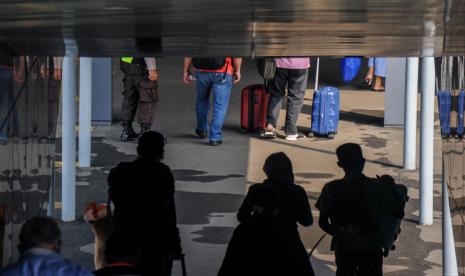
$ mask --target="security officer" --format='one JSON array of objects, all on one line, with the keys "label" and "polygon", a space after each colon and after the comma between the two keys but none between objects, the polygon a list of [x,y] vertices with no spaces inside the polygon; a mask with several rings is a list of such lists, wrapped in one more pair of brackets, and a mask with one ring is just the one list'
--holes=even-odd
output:
[{"label": "security officer", "polygon": [[146,58],[122,57],[120,63],[121,69],[125,75],[123,80],[124,84],[124,88],[122,106],[122,111],[123,129],[120,140],[126,142],[139,137],[132,127],[132,122],[138,110],[138,121],[141,127],[140,135],[150,130],[156,105],[159,99],[158,92],[158,74],[156,68],[156,63],[155,58]]}]

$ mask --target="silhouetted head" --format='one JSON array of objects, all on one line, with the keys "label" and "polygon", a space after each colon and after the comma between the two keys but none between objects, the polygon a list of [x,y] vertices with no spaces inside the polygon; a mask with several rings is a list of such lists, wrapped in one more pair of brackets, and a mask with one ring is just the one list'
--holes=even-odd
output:
[{"label": "silhouetted head", "polygon": [[138,142],[137,152],[139,156],[153,158],[163,159],[164,155],[164,147],[166,143],[166,139],[161,133],[154,131],[149,131],[144,133],[143,133]]},{"label": "silhouetted head", "polygon": [[281,200],[279,194],[274,187],[267,185],[256,185],[248,192],[248,197],[250,201],[251,206],[253,206],[252,211],[252,216],[259,216],[272,217],[277,215],[279,210]]},{"label": "silhouetted head", "polygon": [[138,241],[136,236],[131,234],[118,232],[114,232],[107,238],[105,250],[105,261],[109,264],[121,262],[136,264],[139,256],[140,249],[140,245]]},{"label": "silhouetted head", "polygon": [[338,147],[336,151],[337,156],[338,160],[338,166],[344,169],[345,173],[357,174],[362,173],[365,163],[365,159],[364,159],[360,145],[353,143],[347,143]]},{"label": "silhouetted head", "polygon": [[35,248],[44,248],[56,251],[58,253],[60,252],[61,242],[61,232],[59,227],[57,223],[53,218],[49,217],[41,217],[37,216],[30,219],[25,222],[22,227],[19,234],[19,241],[18,250],[22,253],[30,249]]},{"label": "silhouetted head", "polygon": [[293,169],[291,161],[285,153],[281,152],[277,152],[270,155],[266,160],[264,165],[263,170],[269,179],[276,183],[285,184],[294,183],[294,178]]}]

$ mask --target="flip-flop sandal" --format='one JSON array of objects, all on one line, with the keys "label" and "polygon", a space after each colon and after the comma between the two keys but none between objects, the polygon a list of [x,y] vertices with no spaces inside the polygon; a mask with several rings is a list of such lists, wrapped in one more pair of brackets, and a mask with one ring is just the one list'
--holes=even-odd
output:
[{"label": "flip-flop sandal", "polygon": [[365,80],[362,81],[360,85],[361,87],[365,89],[369,89],[371,88],[371,84],[370,81],[369,81],[365,79]]},{"label": "flip-flop sandal", "polygon": [[263,135],[263,138],[268,139],[272,139],[276,138],[276,135],[274,131],[265,131]]}]

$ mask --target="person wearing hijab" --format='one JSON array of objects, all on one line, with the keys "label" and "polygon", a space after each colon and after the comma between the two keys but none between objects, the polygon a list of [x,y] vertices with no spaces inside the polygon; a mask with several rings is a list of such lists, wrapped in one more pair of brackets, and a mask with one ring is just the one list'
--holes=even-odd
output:
[{"label": "person wearing hijab", "polygon": [[284,152],[278,152],[270,155],[266,160],[263,169],[267,177],[263,184],[256,184],[251,186],[241,206],[237,215],[238,222],[244,222],[250,218],[253,206],[250,201],[250,193],[260,185],[269,185],[275,188],[278,192],[281,199],[281,207],[278,215],[280,219],[289,222],[297,227],[297,223],[305,227],[312,225],[313,219],[310,206],[306,192],[302,187],[294,183],[294,175],[291,161]]}]

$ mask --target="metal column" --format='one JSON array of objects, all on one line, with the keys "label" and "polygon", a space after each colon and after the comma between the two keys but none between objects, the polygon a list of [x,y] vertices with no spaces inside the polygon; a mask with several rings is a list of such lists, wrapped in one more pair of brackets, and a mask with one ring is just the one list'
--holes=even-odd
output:
[{"label": "metal column", "polygon": [[75,131],[76,122],[76,60],[75,56],[65,56],[63,63],[63,75],[62,79],[63,87],[62,105],[63,103],[62,114],[62,127],[63,131],[62,140],[62,212],[62,221],[71,221],[75,220],[75,199],[76,181],[75,177],[76,173],[75,165],[76,159],[76,129]]},{"label": "metal column", "polygon": [[91,127],[92,93],[92,58],[80,58],[79,90],[80,88],[79,97],[79,134],[78,157],[80,167],[91,167]]},{"label": "metal column", "polygon": [[444,163],[444,158],[443,156],[442,167],[442,246],[443,276],[458,276],[458,268],[455,247],[454,237],[451,217],[449,205],[449,200],[447,182]]},{"label": "metal column", "polygon": [[435,80],[435,70],[434,57],[422,57],[421,80],[421,119],[420,142],[420,211],[420,224],[425,225],[433,225],[433,184],[434,162],[434,112]]},{"label": "metal column", "polygon": [[407,57],[406,79],[405,83],[406,89],[405,105],[404,120],[404,134],[403,161],[404,169],[409,170],[415,170],[416,166],[416,141],[417,119],[417,104],[418,82],[418,77],[419,61],[417,57]]}]

